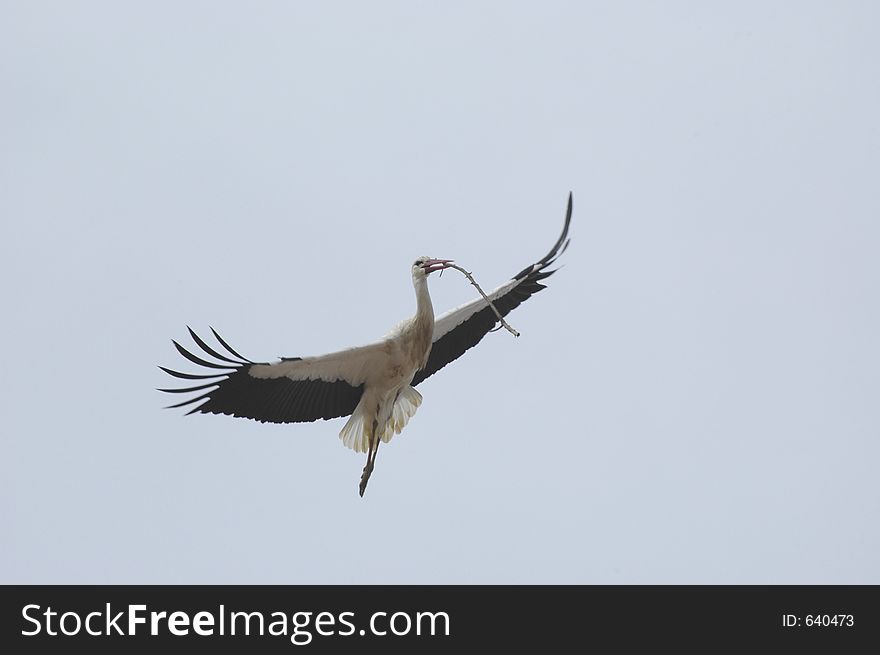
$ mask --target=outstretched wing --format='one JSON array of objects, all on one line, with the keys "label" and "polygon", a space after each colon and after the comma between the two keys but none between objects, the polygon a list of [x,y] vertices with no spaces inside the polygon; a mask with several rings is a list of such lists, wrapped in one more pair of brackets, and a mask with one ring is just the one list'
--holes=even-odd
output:
[{"label": "outstretched wing", "polygon": [[[497,317],[485,300],[481,297],[445,313],[435,321],[432,348],[425,368],[417,372],[411,384],[416,385],[462,355],[476,344],[499,323]],[[487,295],[503,317],[546,286],[540,283],[556,270],[547,270],[565,250],[569,243],[568,234],[572,211],[572,195],[570,194],[562,233],[550,252],[536,263],[528,266],[510,280]]]},{"label": "outstretched wing", "polygon": [[308,422],[351,415],[360,399],[370,371],[380,370],[388,356],[381,342],[315,357],[283,358],[275,363],[255,363],[241,356],[227,344],[212,327],[213,335],[226,353],[218,352],[188,328],[194,342],[211,359],[205,359],[192,353],[173,340],[179,354],[203,369],[199,374],[180,372],[160,366],[163,371],[179,379],[206,381],[190,387],[159,389],[168,393],[192,393],[196,395],[169,407],[182,407],[199,403],[188,414],[197,412],[229,415],[276,423]]}]

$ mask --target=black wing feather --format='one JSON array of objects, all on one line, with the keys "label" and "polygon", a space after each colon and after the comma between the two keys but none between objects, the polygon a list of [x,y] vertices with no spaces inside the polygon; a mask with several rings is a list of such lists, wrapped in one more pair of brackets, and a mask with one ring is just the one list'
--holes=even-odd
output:
[{"label": "black wing feather", "polygon": [[225,373],[218,373],[205,375],[182,373],[159,365],[159,368],[168,374],[174,377],[191,380],[204,379],[223,377]]},{"label": "black wing feather", "polygon": [[195,343],[210,355],[219,360],[237,365],[245,362],[231,359],[217,352],[209,346],[188,326],[186,327]]},{"label": "black wing feather", "polygon": [[242,356],[229,346],[227,343],[218,333],[212,326],[210,329],[217,340],[229,353],[243,361],[251,364],[255,364],[252,361]]}]

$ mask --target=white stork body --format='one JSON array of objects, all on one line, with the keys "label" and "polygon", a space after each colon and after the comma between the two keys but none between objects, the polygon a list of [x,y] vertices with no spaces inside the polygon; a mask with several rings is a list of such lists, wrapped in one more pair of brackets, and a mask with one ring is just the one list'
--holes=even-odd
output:
[{"label": "white stork body", "polygon": [[[367,452],[375,434],[387,443],[395,433],[399,433],[421,403],[421,394],[409,386],[416,372],[425,366],[431,349],[434,320],[433,309],[427,287],[427,275],[420,264],[413,266],[413,280],[417,297],[417,310],[414,316],[401,322],[379,341],[368,345],[322,356],[289,360],[274,364],[258,364],[251,367],[249,374],[257,379],[318,379],[330,382],[341,379],[363,385],[363,393],[354,411],[339,434],[346,446],[358,452]],[[418,261],[437,262],[428,258]]]},{"label": "white stork body", "polygon": [[[255,363],[239,355],[212,329],[215,338],[232,357],[218,352],[203,341],[192,329],[188,330],[196,344],[216,361],[206,361],[173,342],[178,351],[191,362],[208,369],[217,369],[217,373],[196,375],[159,367],[176,378],[212,381],[192,387],[160,390],[170,393],[206,392],[170,407],[178,407],[204,401],[189,412],[216,413],[250,418],[264,422],[302,422],[350,416],[340,433],[343,444],[356,451],[368,453],[360,485],[362,496],[373,468],[379,443],[388,441],[402,430],[421,404],[422,396],[414,387],[480,341],[497,323],[497,317],[482,297],[447,312],[435,321],[426,279],[430,273],[447,267],[450,261],[421,257],[412,265],[412,275],[416,296],[416,314],[401,322],[379,341],[366,345],[320,356],[284,358],[274,363]],[[538,282],[555,272],[546,269],[565,250],[572,209],[571,194],[562,234],[548,255],[490,293],[489,297],[502,316],[545,286]]]}]

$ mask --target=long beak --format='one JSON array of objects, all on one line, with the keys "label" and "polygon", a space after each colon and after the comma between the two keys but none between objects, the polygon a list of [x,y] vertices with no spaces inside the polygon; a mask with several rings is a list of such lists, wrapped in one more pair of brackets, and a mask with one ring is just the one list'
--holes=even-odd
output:
[{"label": "long beak", "polygon": [[439,259],[428,259],[422,264],[422,268],[428,273],[429,273],[448,268],[455,260]]}]

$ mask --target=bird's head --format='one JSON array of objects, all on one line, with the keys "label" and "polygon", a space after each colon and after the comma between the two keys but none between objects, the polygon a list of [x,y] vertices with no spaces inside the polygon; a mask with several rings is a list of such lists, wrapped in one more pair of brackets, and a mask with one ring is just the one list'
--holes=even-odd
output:
[{"label": "bird's head", "polygon": [[435,271],[442,270],[449,267],[453,260],[437,259],[426,256],[421,256],[415,260],[412,266],[412,274],[414,279],[423,278]]}]

